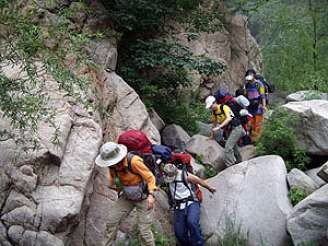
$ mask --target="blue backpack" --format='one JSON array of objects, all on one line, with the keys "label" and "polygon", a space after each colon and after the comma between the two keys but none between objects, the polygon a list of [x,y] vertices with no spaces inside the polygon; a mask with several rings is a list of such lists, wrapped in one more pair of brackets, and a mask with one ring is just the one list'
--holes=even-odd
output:
[{"label": "blue backpack", "polygon": [[171,148],[167,147],[168,146],[155,144],[153,145],[152,146],[152,151],[155,155],[160,157],[164,162],[168,162],[171,158],[172,154],[172,152]]},{"label": "blue backpack", "polygon": [[214,95],[215,98],[217,102],[226,96],[230,94],[229,93],[228,90],[224,88],[221,88],[215,92]]}]

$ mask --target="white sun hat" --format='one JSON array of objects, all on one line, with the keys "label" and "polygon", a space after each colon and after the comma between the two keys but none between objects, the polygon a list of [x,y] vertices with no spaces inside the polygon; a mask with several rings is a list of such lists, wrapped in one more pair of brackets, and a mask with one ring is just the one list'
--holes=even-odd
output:
[{"label": "white sun hat", "polygon": [[205,101],[206,107],[208,109],[211,107],[216,100],[214,96],[208,96]]},{"label": "white sun hat", "polygon": [[246,81],[250,81],[254,79],[254,75],[252,74],[250,74],[245,77]]},{"label": "white sun hat", "polygon": [[126,146],[121,144],[117,144],[113,142],[108,142],[104,144],[103,144],[100,150],[100,154],[96,158],[95,162],[98,166],[105,167],[109,167],[119,163],[127,154],[127,148]]}]

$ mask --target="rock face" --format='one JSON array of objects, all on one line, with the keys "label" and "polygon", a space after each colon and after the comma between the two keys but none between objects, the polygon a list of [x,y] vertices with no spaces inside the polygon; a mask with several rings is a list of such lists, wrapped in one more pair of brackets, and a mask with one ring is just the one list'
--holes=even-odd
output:
[{"label": "rock face", "polygon": [[319,188],[320,187],[326,184],[328,182],[326,182],[320,178],[317,174],[320,169],[320,167],[318,168],[316,168],[308,170],[305,172],[316,184]]},{"label": "rock face", "polygon": [[303,172],[301,170],[294,168],[288,173],[287,177],[288,183],[290,187],[299,187],[304,189],[306,193],[306,194],[310,194],[314,191],[319,187],[312,179]]},{"label": "rock face", "polygon": [[227,65],[226,71],[220,76],[214,77],[208,80],[194,74],[193,84],[194,88],[200,88],[200,95],[204,98],[215,91],[218,87],[223,86],[227,88],[233,93],[243,83],[245,71],[249,68],[253,68],[258,71],[261,69],[261,56],[257,43],[250,33],[247,27],[247,21],[246,17],[239,15],[227,17],[226,23],[229,23],[228,28],[223,27],[222,30],[212,33],[200,33],[199,37],[194,40],[188,40],[188,38],[185,31],[181,31],[178,37],[182,44],[183,44],[190,48],[193,54],[201,56],[204,55],[218,61],[220,61]]},{"label": "rock face", "polygon": [[296,130],[296,134],[299,146],[306,151],[311,154],[318,155],[328,155],[328,134],[323,134],[328,132],[328,101],[320,100],[310,100],[312,101],[291,102],[287,104],[283,105],[283,107],[294,114],[298,115],[299,123]]},{"label": "rock face", "polygon": [[114,72],[105,72],[104,74],[102,92],[102,100],[104,109],[107,111],[105,116],[104,123],[105,140],[112,139],[116,139],[119,134],[124,131],[130,129],[143,130],[154,143],[160,143],[160,135],[157,129],[151,121],[145,106],[142,102],[137,93],[120,77]]},{"label": "rock face", "polygon": [[295,93],[288,95],[286,99],[286,102],[296,102],[309,100],[318,99],[324,100],[328,100],[328,95],[327,93],[323,93],[316,91],[306,90],[308,91],[299,91]]},{"label": "rock face", "polygon": [[186,151],[195,156],[201,160],[203,164],[207,164],[213,166],[217,171],[221,171],[222,170],[226,167],[224,163],[224,149],[214,140],[209,140],[209,138],[201,135],[194,135],[187,144]]},{"label": "rock face", "polygon": [[326,216],[328,213],[328,185],[325,185],[318,190],[314,192],[299,203],[295,206],[293,211],[288,218],[288,230],[292,238],[295,245],[297,245],[303,242],[306,243],[316,243],[319,245],[327,245],[328,241],[326,236],[328,224],[328,217]]},{"label": "rock face", "polygon": [[185,151],[185,150],[187,143],[190,139],[190,137],[187,132],[184,131],[182,127],[174,124],[165,127],[162,132],[161,137],[162,135],[162,144],[169,146],[173,149],[177,151]]},{"label": "rock face", "polygon": [[248,245],[268,245],[273,246],[288,245],[290,239],[286,232],[286,227],[287,217],[293,209],[288,199],[288,193],[286,179],[286,168],[282,159],[278,156],[262,156],[233,166],[226,169],[214,177],[208,180],[209,184],[217,188],[217,192],[212,195],[205,191],[204,201],[202,205],[201,216],[201,223],[208,245],[218,245],[218,239],[224,237],[225,233],[230,229],[229,226],[234,226],[235,233],[240,227],[245,236],[248,233]]},{"label": "rock face", "polygon": [[[41,74],[45,81],[45,90],[49,95],[48,105],[54,112],[54,126],[41,121],[36,135],[40,146],[35,150],[31,147],[18,145],[11,139],[0,142],[0,150],[7,154],[1,156],[1,178],[0,183],[1,193],[7,195],[0,198],[3,205],[1,211],[1,218],[10,240],[18,245],[65,245],[65,235],[72,233],[72,227],[78,224],[82,205],[88,183],[92,175],[94,163],[102,138],[101,129],[98,123],[81,107],[77,105],[72,106],[58,89],[57,83],[49,74]],[[8,77],[19,76],[19,66],[10,66],[2,70]],[[58,142],[51,141],[56,130],[58,134]],[[6,118],[0,120],[5,126]],[[57,238],[57,233],[64,235]],[[8,180],[12,185],[8,187]],[[13,131],[10,127],[5,129]],[[23,152],[23,148],[29,147]]]}]

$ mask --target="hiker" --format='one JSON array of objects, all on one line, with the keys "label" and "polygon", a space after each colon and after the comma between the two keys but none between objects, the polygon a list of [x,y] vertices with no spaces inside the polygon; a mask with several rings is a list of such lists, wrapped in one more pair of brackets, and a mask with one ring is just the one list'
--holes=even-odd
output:
[{"label": "hiker", "polygon": [[253,115],[253,116],[250,120],[250,128],[251,134],[250,132],[251,141],[254,142],[258,139],[261,133],[264,113],[267,111],[266,105],[265,88],[262,82],[258,80],[256,80],[255,75],[252,70],[251,70],[247,76],[245,78],[246,81],[244,89],[245,89],[245,95],[249,101],[251,103],[250,104],[247,109],[248,109],[249,113]]},{"label": "hiker", "polygon": [[[239,140],[238,145],[241,146],[246,145],[251,143],[250,137],[249,134],[248,124],[249,118],[253,116],[252,115],[248,113],[247,108],[249,106],[249,102],[247,98],[242,95],[236,96],[238,97],[233,97],[228,91],[226,88],[219,88],[214,94],[215,99],[217,104],[224,104],[228,106],[229,106],[235,117],[239,119],[242,126],[245,131],[245,136],[244,136]],[[227,138],[227,132],[224,132],[223,136]]]},{"label": "hiker", "polygon": [[113,245],[118,229],[120,220],[132,211],[133,208],[136,208],[138,217],[139,237],[140,237],[141,245],[155,246],[153,234],[151,230],[151,225],[153,218],[153,213],[155,198],[154,192],[156,191],[155,178],[151,171],[147,168],[143,162],[143,159],[136,155],[133,155],[129,165],[128,158],[127,148],[125,145],[117,144],[113,142],[107,142],[101,147],[100,152],[95,161],[96,164],[101,167],[108,167],[109,188],[116,190],[118,189],[114,185],[116,176],[118,177],[123,187],[123,191],[117,200],[110,209],[112,215],[109,222],[107,224],[107,232],[109,237],[106,246]]},{"label": "hiker", "polygon": [[214,96],[208,96],[205,102],[206,104],[206,108],[211,110],[212,114],[211,120],[212,122],[212,134],[211,138],[217,139],[217,135],[219,135],[221,130],[226,131],[228,135],[227,140],[225,144],[225,151],[224,149],[225,154],[224,161],[226,166],[230,166],[235,164],[241,162],[242,160],[238,147],[238,143],[239,139],[245,135],[245,132],[243,128],[239,119],[235,117],[232,111],[228,105],[221,104],[217,104],[216,100]]},{"label": "hiker", "polygon": [[204,241],[199,221],[200,219],[200,204],[196,197],[194,191],[193,193],[192,185],[200,185],[208,190],[212,193],[216,192],[215,188],[208,185],[206,181],[188,172],[184,169],[180,170],[173,164],[169,163],[164,166],[163,173],[164,171],[164,178],[165,182],[169,184],[169,191],[173,202],[174,214],[174,228],[175,234],[181,246],[204,246]]}]

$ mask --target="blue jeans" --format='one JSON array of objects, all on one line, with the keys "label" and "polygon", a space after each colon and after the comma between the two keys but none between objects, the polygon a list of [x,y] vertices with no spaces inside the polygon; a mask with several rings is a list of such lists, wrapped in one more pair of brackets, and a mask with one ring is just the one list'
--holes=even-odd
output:
[{"label": "blue jeans", "polygon": [[200,219],[200,205],[198,202],[194,202],[187,207],[183,209],[179,210],[178,209],[174,210],[174,226],[175,234],[179,242],[183,246],[203,246],[204,242],[199,221]]}]

